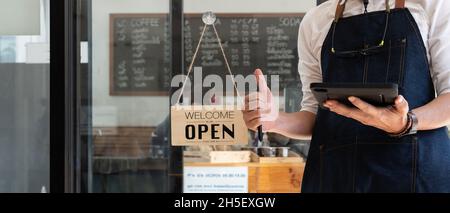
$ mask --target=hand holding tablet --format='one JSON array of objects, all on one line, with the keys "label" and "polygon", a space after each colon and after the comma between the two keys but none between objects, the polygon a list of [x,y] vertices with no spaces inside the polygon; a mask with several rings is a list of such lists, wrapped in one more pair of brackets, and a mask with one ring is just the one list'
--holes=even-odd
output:
[{"label": "hand holding tablet", "polygon": [[312,83],[310,86],[312,92],[319,103],[320,107],[325,108],[323,105],[325,101],[330,100],[335,100],[340,102],[349,106],[354,106],[347,99],[352,96],[357,97],[372,105],[382,107],[393,105],[398,95],[398,85],[389,83],[383,84],[372,84],[350,83],[331,84],[329,83]]}]

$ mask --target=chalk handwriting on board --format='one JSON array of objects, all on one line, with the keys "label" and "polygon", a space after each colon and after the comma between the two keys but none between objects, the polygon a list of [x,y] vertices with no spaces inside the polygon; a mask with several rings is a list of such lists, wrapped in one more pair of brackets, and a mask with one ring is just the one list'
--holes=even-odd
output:
[{"label": "chalk handwriting on board", "polygon": [[[297,42],[298,30],[303,14],[263,14],[259,15],[243,14],[217,14],[217,28],[221,37],[232,71],[236,74],[241,74],[245,76],[252,74],[255,68],[262,68],[268,75],[280,75],[280,89],[298,81],[297,60]],[[202,66],[204,73],[215,74],[222,76],[227,74],[223,58],[220,53],[212,30],[207,30],[199,54],[200,60],[193,65]],[[202,24],[198,14],[188,14],[185,18],[184,38],[185,52],[185,65],[190,63],[202,28]]]},{"label": "chalk handwriting on board", "polygon": [[[170,24],[167,14],[111,14],[111,95],[167,95],[170,89],[171,73],[171,53],[172,55]],[[298,60],[296,51],[298,30],[303,14],[216,14],[218,18],[216,24],[223,45],[232,70],[236,74],[241,74],[245,76],[252,74],[255,68],[262,68],[268,75],[280,75],[280,90],[296,80],[294,75],[298,75],[297,66]],[[228,73],[213,30],[209,28],[205,33],[204,40],[201,45],[197,59],[193,66],[202,66],[205,74],[216,74],[222,77]],[[185,71],[191,61],[200,36],[203,25],[200,14],[186,14],[183,31],[184,37],[184,57]]]},{"label": "chalk handwriting on board", "polygon": [[112,37],[111,48],[111,95],[163,95],[168,93],[171,70],[166,68],[170,66],[170,56],[171,52],[170,35],[167,14],[111,14],[111,33]]}]

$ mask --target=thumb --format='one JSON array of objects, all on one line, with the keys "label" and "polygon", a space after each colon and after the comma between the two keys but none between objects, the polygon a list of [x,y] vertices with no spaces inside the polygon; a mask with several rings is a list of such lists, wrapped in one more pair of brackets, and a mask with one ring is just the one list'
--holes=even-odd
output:
[{"label": "thumb", "polygon": [[407,114],[409,111],[409,107],[408,103],[405,98],[401,95],[400,95],[396,98],[395,103],[395,107],[399,113],[403,114]]},{"label": "thumb", "polygon": [[261,69],[256,69],[254,73],[254,74],[256,78],[256,82],[260,92],[265,92],[269,90],[267,86],[267,83]]}]

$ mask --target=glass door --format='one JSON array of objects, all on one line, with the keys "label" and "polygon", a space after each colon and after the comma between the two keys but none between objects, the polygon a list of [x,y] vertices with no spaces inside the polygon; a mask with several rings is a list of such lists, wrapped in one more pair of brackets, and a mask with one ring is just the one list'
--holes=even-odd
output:
[{"label": "glass door", "polygon": [[50,146],[49,142],[50,126],[49,122],[50,110],[50,93],[49,89],[50,79],[50,39],[49,0],[16,0],[12,1],[3,1],[0,10],[0,77],[2,81],[0,88],[0,193],[49,192],[50,172]]},{"label": "glass door", "polygon": [[79,44],[79,81],[77,85],[79,93],[77,99],[80,104],[78,126],[80,130],[78,142],[81,148],[80,165],[85,166],[87,170],[81,171],[88,192],[105,193],[168,192],[169,144],[169,97],[171,66],[171,42],[169,21],[169,0],[94,0],[90,1],[78,0],[78,16],[77,37]]},{"label": "glass door", "polygon": [[[301,83],[298,77],[296,47],[298,28],[304,13],[318,3],[314,0],[305,1],[287,0],[282,4],[275,0],[252,1],[198,0],[74,0],[76,4],[76,28],[75,37],[77,57],[76,66],[76,103],[77,117],[75,125],[79,130],[75,136],[76,166],[82,191],[103,193],[120,192],[182,192],[183,165],[183,151],[209,151],[210,147],[193,147],[183,148],[171,146],[170,97],[177,88],[171,88],[172,77],[187,72],[187,68],[192,59],[201,29],[200,17],[203,12],[214,11],[219,16],[218,30],[222,33],[225,51],[229,56],[231,68],[246,77],[257,67],[263,66],[268,73],[281,75],[283,83],[280,93],[280,110],[291,111],[299,110],[301,95]],[[203,66],[204,72],[213,73],[221,72],[225,65],[219,52],[214,47],[212,30],[205,33],[206,43],[199,52],[198,66]],[[278,143],[273,146],[289,146],[300,155],[306,155],[308,147],[304,141],[296,141],[277,135],[270,135]]]}]

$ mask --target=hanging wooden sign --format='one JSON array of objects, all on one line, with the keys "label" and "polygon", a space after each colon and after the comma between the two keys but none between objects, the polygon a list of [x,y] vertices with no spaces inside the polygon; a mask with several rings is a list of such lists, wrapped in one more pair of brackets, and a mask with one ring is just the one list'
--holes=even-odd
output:
[{"label": "hanging wooden sign", "polygon": [[[181,97],[184,91],[188,78],[186,77],[175,105],[171,107],[171,131],[172,139],[171,141],[173,146],[188,146],[211,145],[229,145],[248,144],[248,129],[245,124],[242,112],[237,105],[197,105],[183,106],[179,105]],[[212,26],[217,39],[217,42],[226,63],[228,72],[232,77],[234,88],[240,100],[242,100],[237,89],[236,84],[227,59],[218,33],[214,23],[216,19],[215,15],[211,12],[206,12],[202,18],[204,25],[202,32],[187,73],[187,77],[191,73],[195,59],[208,26]]]},{"label": "hanging wooden sign", "polygon": [[243,119],[242,111],[234,107],[227,107],[220,105],[205,105],[183,106],[176,105],[171,107],[171,124],[172,146],[188,146],[211,145],[229,145],[248,144],[248,130]]}]

